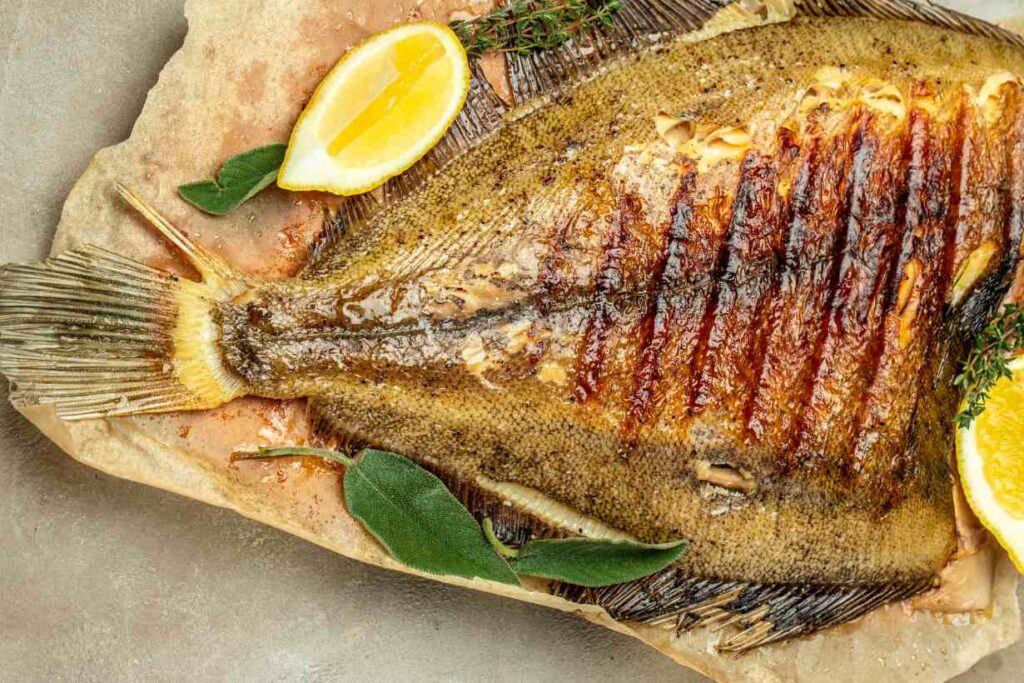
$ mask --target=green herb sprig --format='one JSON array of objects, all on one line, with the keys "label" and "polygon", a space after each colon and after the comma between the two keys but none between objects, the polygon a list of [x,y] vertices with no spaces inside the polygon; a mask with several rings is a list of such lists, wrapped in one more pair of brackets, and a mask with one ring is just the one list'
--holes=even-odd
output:
[{"label": "green herb sprig", "polygon": [[519,586],[519,575],[542,577],[589,587],[600,587],[642,578],[662,569],[678,559],[688,547],[685,541],[654,545],[578,538],[528,541],[517,549],[506,546],[496,536],[490,519],[484,519],[483,529],[437,477],[403,456],[367,448],[356,459],[327,449],[290,447],[235,454],[234,460],[250,460],[300,456],[315,456],[345,465],[344,494],[347,509],[388,551],[395,560],[415,569],[432,574],[485,579]]},{"label": "green herb sprig", "polygon": [[622,7],[622,0],[513,0],[505,5],[479,18],[451,22],[451,26],[471,57],[490,52],[511,53],[522,53],[554,47],[563,44],[582,31],[599,26],[610,26],[613,14]]},{"label": "green herb sprig", "polygon": [[212,215],[221,216],[228,213],[276,181],[279,168],[283,162],[287,146],[283,144],[272,144],[252,149],[235,156],[226,161],[219,172],[216,181],[208,180],[185,184],[178,187],[179,195],[188,202],[203,211]]},{"label": "green herb sprig", "polygon": [[956,418],[958,428],[967,429],[984,410],[990,391],[1001,378],[1012,378],[1009,363],[1015,353],[1024,347],[1024,309],[1014,304],[1005,306],[975,339],[974,347],[965,362],[961,372],[954,380],[954,385],[965,390],[965,405]]}]

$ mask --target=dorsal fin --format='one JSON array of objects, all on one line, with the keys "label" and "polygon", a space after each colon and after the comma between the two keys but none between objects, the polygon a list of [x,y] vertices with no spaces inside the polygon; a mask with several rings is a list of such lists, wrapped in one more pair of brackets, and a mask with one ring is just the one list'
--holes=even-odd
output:
[{"label": "dorsal fin", "polygon": [[709,28],[708,22],[713,18],[723,31],[759,26],[788,20],[800,15],[824,17],[867,17],[925,22],[969,34],[983,36],[1018,45],[1024,46],[1024,37],[987,22],[946,8],[908,0],[625,0],[609,26],[594,29],[558,47],[522,54],[514,53],[509,56],[509,76],[517,104],[522,105],[532,99],[546,95],[568,83],[582,80],[612,57],[642,49],[666,37]]},{"label": "dorsal fin", "polygon": [[516,103],[521,106],[535,98],[551,94],[567,84],[585,79],[610,59],[642,49],[663,38],[698,30],[724,8],[731,7],[738,26],[744,18],[753,24],[769,23],[787,18],[789,2],[771,1],[758,4],[758,9],[752,11],[746,7],[747,2],[727,2],[708,0],[626,0],[612,18],[609,26],[595,27],[580,33],[573,39],[558,47],[525,53],[511,53],[508,60],[508,72]]},{"label": "dorsal fin", "polygon": [[1024,36],[1015,33],[980,19],[943,7],[926,2],[914,0],[792,0],[798,15],[830,17],[868,17],[916,21],[940,26],[967,34],[981,36],[1024,47]]},{"label": "dorsal fin", "polygon": [[379,192],[345,198],[336,215],[325,217],[325,229],[311,250],[311,256],[304,273],[305,277],[315,276],[317,266],[342,234],[369,219],[390,202],[402,198],[451,161],[470,149],[502,125],[506,107],[481,72],[478,64],[473,64],[468,97],[464,108],[445,136],[425,157],[404,173],[387,181]]}]

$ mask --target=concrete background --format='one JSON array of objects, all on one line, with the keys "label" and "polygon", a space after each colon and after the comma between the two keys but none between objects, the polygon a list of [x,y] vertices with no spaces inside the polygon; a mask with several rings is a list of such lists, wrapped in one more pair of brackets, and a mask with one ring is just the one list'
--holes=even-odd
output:
[{"label": "concrete background", "polygon": [[[357,681],[362,680],[477,681],[704,680],[643,645],[564,614],[364,566],[229,512],[98,473],[68,458],[9,407],[5,384],[0,389],[0,681],[247,680]],[[64,198],[95,151],[125,138],[163,64],[180,45],[186,30],[182,0],[46,0],[0,0],[0,263],[44,256]],[[1018,681],[1024,668],[1024,643],[986,659],[958,681]],[[961,2],[989,18],[1024,15],[1024,2],[970,2]]]}]

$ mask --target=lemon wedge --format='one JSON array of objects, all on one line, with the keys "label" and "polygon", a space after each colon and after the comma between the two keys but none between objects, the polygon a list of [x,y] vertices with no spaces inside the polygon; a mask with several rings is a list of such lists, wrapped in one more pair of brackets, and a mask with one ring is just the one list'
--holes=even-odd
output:
[{"label": "lemon wedge", "polygon": [[959,429],[957,435],[957,452],[959,473],[967,500],[982,523],[992,532],[1007,551],[1018,569],[1024,572],[1024,358],[1017,358],[1008,365],[1013,374],[1012,378],[1001,378],[991,390],[983,412],[976,418],[968,429]]},{"label": "lemon wedge", "polygon": [[454,32],[442,23],[420,20],[377,33],[346,53],[319,85],[294,128],[278,178],[278,186],[291,190],[318,190],[344,195],[367,192],[410,167],[440,140],[463,107],[468,92],[470,71],[466,52]]}]

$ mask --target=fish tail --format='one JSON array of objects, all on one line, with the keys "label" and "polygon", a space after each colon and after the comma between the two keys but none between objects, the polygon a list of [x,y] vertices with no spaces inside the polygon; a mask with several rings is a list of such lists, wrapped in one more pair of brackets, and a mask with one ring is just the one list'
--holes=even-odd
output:
[{"label": "fish tail", "polygon": [[176,229],[132,191],[119,185],[119,194],[187,257],[203,278],[200,283],[155,269],[99,247],[87,246],[38,262],[10,265],[0,270],[0,371],[11,380],[11,400],[31,404],[54,404],[58,415],[66,419],[84,419],[110,416],[213,408],[246,393],[245,382],[224,367],[217,344],[218,336],[213,310],[217,302],[229,299],[247,289],[247,281],[224,261]]}]

